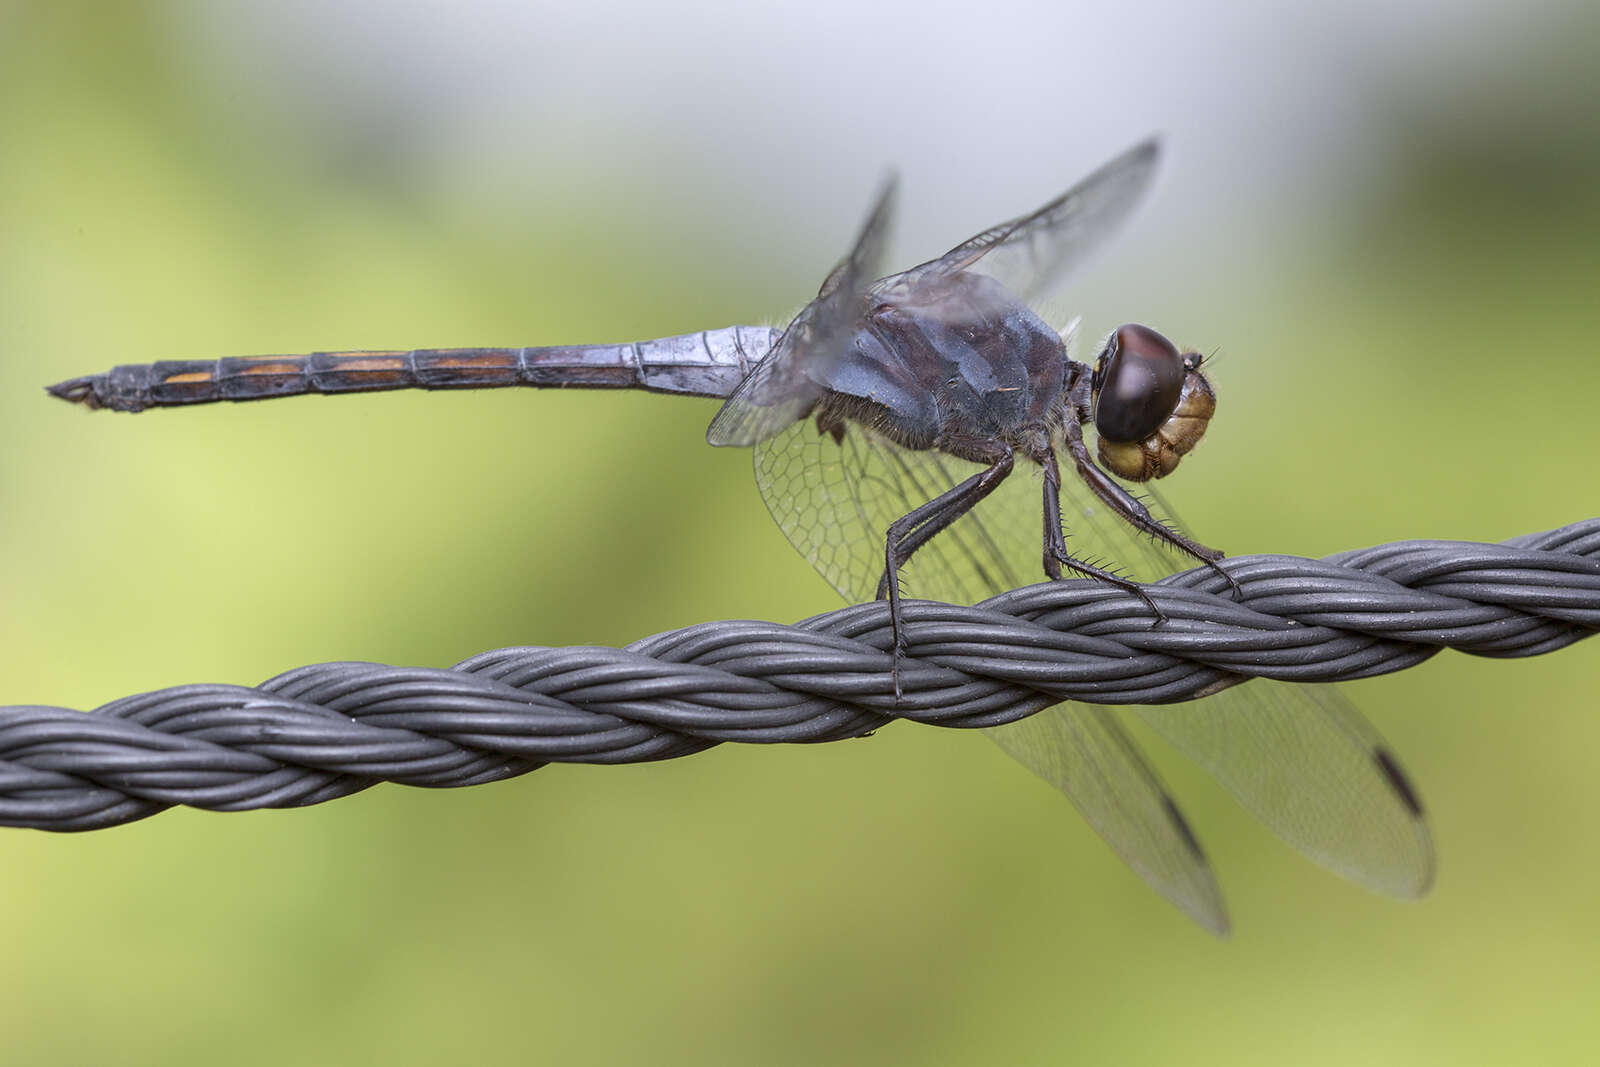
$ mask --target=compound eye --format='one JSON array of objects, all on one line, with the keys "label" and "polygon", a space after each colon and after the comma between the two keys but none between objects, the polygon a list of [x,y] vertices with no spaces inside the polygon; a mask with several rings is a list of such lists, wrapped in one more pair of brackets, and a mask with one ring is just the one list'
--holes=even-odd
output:
[{"label": "compound eye", "polygon": [[1125,324],[1112,335],[1095,366],[1094,422],[1100,436],[1115,443],[1139,442],[1155,433],[1173,414],[1181,397],[1186,371],[1182,357],[1174,345],[1158,332],[1137,324]]}]

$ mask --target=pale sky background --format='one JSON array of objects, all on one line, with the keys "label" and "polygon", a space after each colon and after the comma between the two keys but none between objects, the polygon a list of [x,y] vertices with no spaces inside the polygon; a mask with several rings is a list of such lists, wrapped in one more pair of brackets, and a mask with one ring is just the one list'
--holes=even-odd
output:
[{"label": "pale sky background", "polygon": [[[855,226],[879,174],[893,165],[904,175],[900,261],[932,255],[984,226],[1037,205],[1113,154],[1153,130],[1168,136],[1167,179],[1142,222],[1209,254],[1239,257],[1230,269],[1271,271],[1271,250],[1300,228],[1329,225],[1384,187],[1387,158],[1431,115],[1471,111],[1534,126],[1552,102],[1550,38],[1583,21],[1582,6],[1442,2],[1231,5],[893,2],[659,3],[613,0],[561,5],[492,0],[452,3],[300,0],[278,4],[188,3],[173,7],[177,67],[196,63],[237,93],[224,106],[274,114],[307,137],[307,158],[288,165],[348,166],[366,182],[375,169],[456,214],[458,223],[492,226],[510,214],[593,213],[592,226],[603,233],[607,197],[669,220],[713,253],[743,256],[781,236],[801,275],[819,277]],[[1140,265],[1180,281],[1192,264]]]}]

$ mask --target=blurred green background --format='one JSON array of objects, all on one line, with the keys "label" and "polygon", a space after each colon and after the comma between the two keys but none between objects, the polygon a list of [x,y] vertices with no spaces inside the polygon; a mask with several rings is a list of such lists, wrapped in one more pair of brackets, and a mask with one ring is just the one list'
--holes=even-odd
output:
[{"label": "blurred green background", "polygon": [[[1090,334],[1136,318],[1221,356],[1219,421],[1169,492],[1199,538],[1235,552],[1325,553],[1410,536],[1499,539],[1599,514],[1600,148],[1592,8],[1360,4],[1323,14],[1003,4],[981,15],[928,5],[545,9],[534,4],[4,4],[0,16],[0,701],[81,707],[183,681],[254,682],[301,663],[350,658],[439,666],[503,644],[619,643],[702,619],[804,617],[836,602],[766,517],[743,454],[702,445],[712,403],[601,393],[416,394],[95,417],[46,399],[43,384],[128,361],[322,349],[623,340],[780,317],[806,297],[847,241],[877,174],[898,163],[907,191],[899,260],[910,263],[1046,198],[1152,128],[1169,135],[1168,167],[1151,208],[1081,289]],[[1412,905],[1369,896],[1296,858],[1190,767],[1161,759],[1218,866],[1237,932],[1218,943],[1141,886],[1051,792],[974,735],[898,726],[864,742],[800,748],[726,748],[661,766],[547,769],[517,781],[446,793],[386,787],[310,810],[224,815],[180,811],[92,835],[2,834],[0,1047],[7,1062],[1011,1062],[1352,1063],[1587,1062],[1600,1035],[1600,861],[1600,643],[1529,662],[1492,662],[1445,654],[1417,670],[1348,687],[1402,755],[1429,803],[1442,861],[1436,892]]]}]

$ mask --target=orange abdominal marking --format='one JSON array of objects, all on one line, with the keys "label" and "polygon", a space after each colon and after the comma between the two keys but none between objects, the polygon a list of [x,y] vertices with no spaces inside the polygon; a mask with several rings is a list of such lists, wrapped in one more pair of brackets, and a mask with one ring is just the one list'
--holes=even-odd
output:
[{"label": "orange abdominal marking", "polygon": [[335,365],[338,371],[401,372],[407,370],[407,360],[404,355],[379,353],[364,353],[340,358]]},{"label": "orange abdominal marking", "polygon": [[163,383],[168,385],[177,384],[195,384],[213,381],[213,375],[211,371],[196,371],[174,374],[163,379]]},{"label": "orange abdominal marking", "polygon": [[247,375],[268,375],[285,374],[296,375],[302,373],[303,368],[294,362],[273,361],[258,363],[248,364],[240,368],[240,373]]},{"label": "orange abdominal marking", "polygon": [[434,360],[433,367],[443,369],[516,369],[518,360],[512,355],[504,353],[497,354],[479,354],[445,357]]}]

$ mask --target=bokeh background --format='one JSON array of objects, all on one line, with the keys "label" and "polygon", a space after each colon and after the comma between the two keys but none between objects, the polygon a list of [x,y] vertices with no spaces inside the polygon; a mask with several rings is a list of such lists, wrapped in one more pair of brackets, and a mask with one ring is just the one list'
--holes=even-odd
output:
[{"label": "bokeh background", "polygon": [[[1199,537],[1232,550],[1323,553],[1410,536],[1500,539],[1600,513],[1600,252],[1599,20],[1593,5],[1302,5],[822,3],[192,3],[0,3],[0,702],[90,707],[125,694],[190,681],[254,682],[301,663],[350,658],[439,666],[503,644],[619,643],[702,619],[804,617],[836,602],[767,518],[742,453],[703,446],[711,402],[599,393],[396,394],[123,416],[90,415],[46,399],[42,384],[130,361],[323,349],[624,340],[781,317],[805,298],[841,251],[886,166],[905,178],[897,261],[911,263],[1047,198],[1148,131],[1165,131],[1170,154],[1153,203],[1078,289],[1090,334],[1136,318],[1221,356],[1219,421],[1169,493]],[[1182,762],[1161,759],[1220,870],[1237,931],[1219,943],[1142,887],[1052,793],[977,736],[900,726],[862,743],[723,750],[653,767],[548,769],[520,780],[450,793],[385,787],[312,810],[225,815],[180,811],[93,835],[0,834],[0,1046],[7,1062],[942,1062],[1427,1063],[1588,1061],[1600,1036],[1599,642],[1526,663],[1443,656],[1417,670],[1348,687],[1404,757],[1430,805],[1442,861],[1436,892],[1418,904],[1370,897],[1296,858]]]}]

